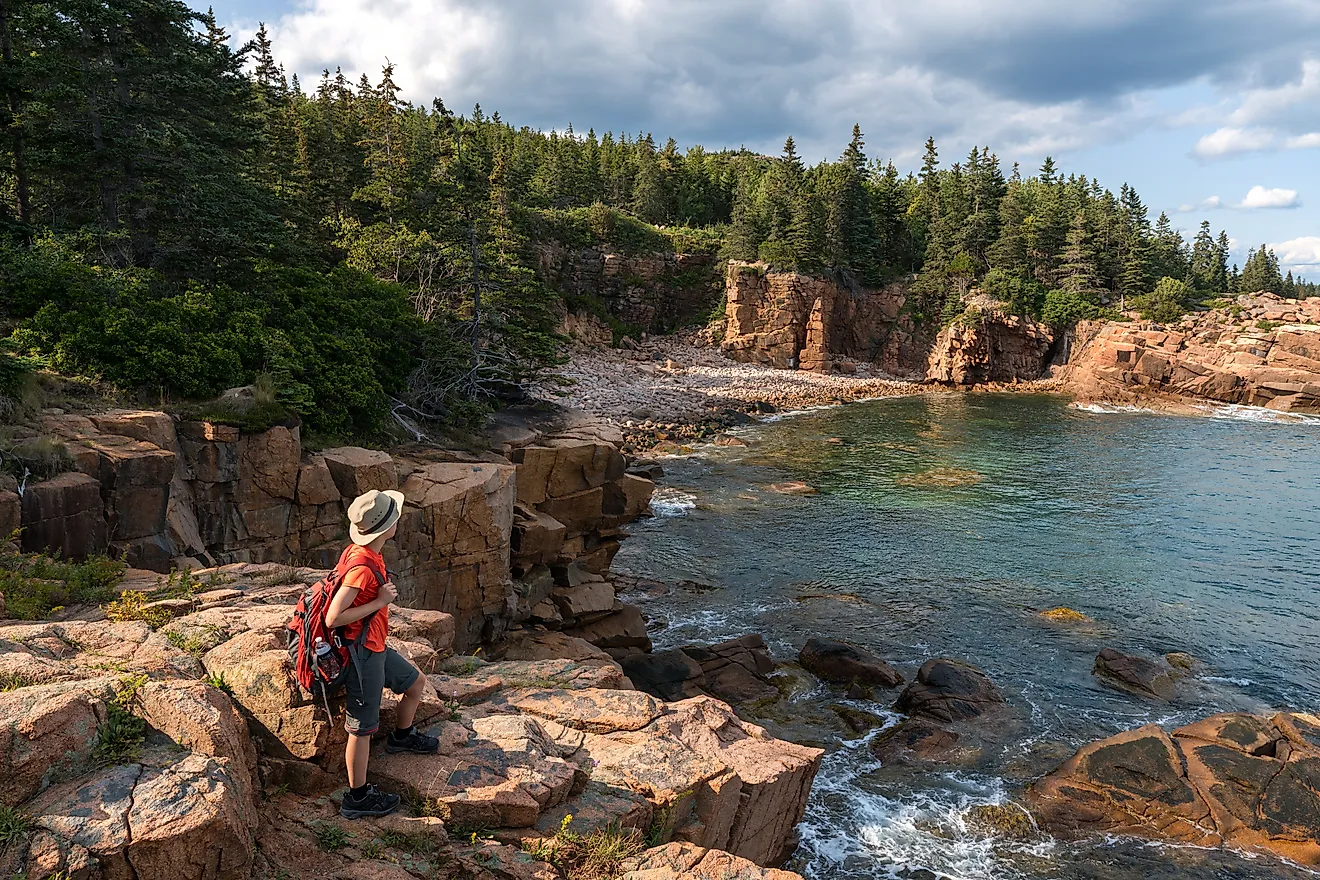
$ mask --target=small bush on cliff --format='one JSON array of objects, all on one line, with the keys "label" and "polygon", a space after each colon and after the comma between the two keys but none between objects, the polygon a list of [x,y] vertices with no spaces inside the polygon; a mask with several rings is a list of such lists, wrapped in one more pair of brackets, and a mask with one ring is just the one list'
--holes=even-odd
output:
[{"label": "small bush on cliff", "polygon": [[139,758],[146,731],[145,721],[133,713],[138,692],[147,680],[146,674],[123,679],[118,685],[115,698],[107,704],[107,719],[97,729],[97,742],[93,754],[95,762],[100,766],[111,766],[134,762]]},{"label": "small bush on cliff", "polygon": [[1093,293],[1062,290],[1052,290],[1046,293],[1042,314],[1043,321],[1056,328],[1068,328],[1083,320],[1093,320],[1101,317],[1104,311]]},{"label": "small bush on cliff", "polygon": [[75,469],[75,464],[63,441],[55,438],[42,436],[17,440],[0,439],[0,473],[7,473],[21,482],[35,482],[49,479]]},{"label": "small bush on cliff", "polygon": [[569,830],[573,815],[567,814],[555,834],[550,838],[538,840],[526,846],[525,850],[535,859],[551,864],[565,876],[577,880],[610,880],[620,875],[622,862],[641,853],[645,847],[643,836],[635,829],[611,825],[583,835]]},{"label": "small bush on cliff", "polygon": [[124,590],[119,597],[105,606],[105,612],[108,619],[115,622],[124,622],[139,621],[146,622],[153,631],[170,622],[172,615],[166,608],[153,608],[147,607],[150,600],[146,594],[135,590]]},{"label": "small bush on cliff", "polygon": [[1040,318],[1045,304],[1046,294],[1044,289],[1039,283],[1009,274],[1000,269],[992,269],[985,276],[981,285],[982,293],[1004,304],[1005,308],[1012,314],[1035,318]]},{"label": "small bush on cliff", "polygon": [[54,608],[77,604],[100,604],[112,598],[114,588],[122,578],[125,567],[122,563],[103,557],[92,557],[81,563],[66,562],[34,554],[8,554],[0,552],[0,593],[4,593],[7,616],[20,620],[35,620],[47,617]]},{"label": "small bush on cliff", "polygon": [[1166,323],[1175,321],[1188,312],[1188,302],[1193,294],[1187,284],[1180,280],[1164,276],[1151,293],[1131,298],[1131,306],[1137,310],[1143,319]]}]

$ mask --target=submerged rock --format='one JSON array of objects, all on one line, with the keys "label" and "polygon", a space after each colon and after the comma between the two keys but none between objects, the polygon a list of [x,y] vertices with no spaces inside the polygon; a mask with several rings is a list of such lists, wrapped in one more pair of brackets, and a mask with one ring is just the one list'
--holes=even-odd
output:
[{"label": "submerged rock", "polygon": [[1206,847],[1225,846],[1240,850],[1272,853],[1308,866],[1320,865],[1320,717],[1297,713],[1281,713],[1271,717],[1225,712],[1169,732],[1150,724],[1088,745],[1028,790],[1028,800],[1043,826],[1058,833],[1111,833]]},{"label": "submerged rock", "polygon": [[871,753],[885,764],[903,762],[913,760],[939,762],[949,757],[962,739],[959,734],[921,719],[910,718],[878,737],[871,746]]},{"label": "submerged rock", "polygon": [[1089,616],[1073,609],[1065,607],[1058,607],[1039,612],[1038,616],[1047,620],[1060,623],[1090,623],[1094,621]]},{"label": "submerged rock", "polygon": [[1155,661],[1132,655],[1128,655],[1111,648],[1104,648],[1097,656],[1092,674],[1105,685],[1137,695],[1165,700],[1173,699],[1175,676],[1170,668]]}]

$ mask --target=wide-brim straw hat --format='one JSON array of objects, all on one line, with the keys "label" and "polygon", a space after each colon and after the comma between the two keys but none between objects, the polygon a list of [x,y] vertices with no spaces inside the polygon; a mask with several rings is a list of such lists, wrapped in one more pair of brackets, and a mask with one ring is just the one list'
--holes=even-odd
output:
[{"label": "wide-brim straw hat", "polygon": [[369,545],[400,519],[404,504],[404,496],[401,492],[390,490],[382,491],[370,490],[354,500],[348,508],[349,534],[353,543],[360,545]]}]

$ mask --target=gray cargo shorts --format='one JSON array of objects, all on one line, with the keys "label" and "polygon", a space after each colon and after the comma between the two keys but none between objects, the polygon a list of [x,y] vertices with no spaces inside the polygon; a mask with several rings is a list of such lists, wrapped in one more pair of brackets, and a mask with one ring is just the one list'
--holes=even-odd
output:
[{"label": "gray cargo shorts", "polygon": [[410,661],[388,646],[384,652],[374,652],[363,647],[349,650],[356,656],[356,661],[346,676],[346,713],[345,728],[351,735],[368,736],[378,732],[383,689],[387,687],[396,694],[403,694],[414,684],[420,675],[419,671]]}]

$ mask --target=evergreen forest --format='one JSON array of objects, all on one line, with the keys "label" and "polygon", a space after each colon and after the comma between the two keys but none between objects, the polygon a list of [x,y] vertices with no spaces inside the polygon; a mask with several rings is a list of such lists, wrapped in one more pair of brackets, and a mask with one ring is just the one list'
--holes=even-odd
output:
[{"label": "evergreen forest", "polygon": [[430,420],[466,423],[555,367],[562,295],[536,274],[538,246],[603,247],[621,253],[698,252],[835,277],[854,287],[909,283],[918,321],[950,321],[962,312],[964,293],[978,286],[1016,311],[1060,325],[1130,307],[1160,321],[1238,291],[1315,296],[1318,286],[1280,273],[1277,257],[1261,244],[1240,267],[1230,264],[1228,235],[1204,222],[1189,241],[1124,183],[1116,194],[1093,178],[1061,171],[1050,158],[1036,171],[1008,168],[986,147],[950,163],[928,139],[921,169],[904,175],[891,162],[868,156],[860,126],[835,160],[808,165],[790,137],[777,157],[742,149],[711,151],[642,133],[532,131],[477,107],[458,113],[438,98],[423,106],[404,101],[392,66],[353,81],[341,71],[326,71],[313,83],[286,76],[264,28],[245,46],[178,0],[3,0],[0,20],[0,406],[15,407],[24,374],[38,367],[93,379],[164,405],[190,405],[237,385],[258,383],[278,411],[296,414],[318,437],[365,438]]}]

